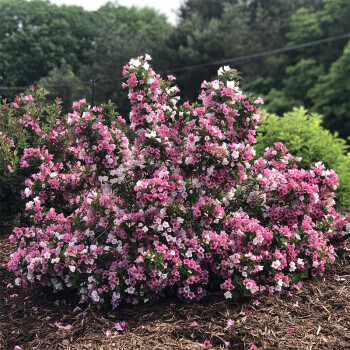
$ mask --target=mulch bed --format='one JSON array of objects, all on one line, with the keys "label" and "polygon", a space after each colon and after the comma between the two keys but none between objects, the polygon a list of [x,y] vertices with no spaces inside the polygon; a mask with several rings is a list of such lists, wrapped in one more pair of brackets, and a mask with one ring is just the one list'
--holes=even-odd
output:
[{"label": "mulch bed", "polygon": [[[174,349],[202,349],[204,341],[209,340],[211,345],[205,349],[225,349],[225,342],[230,342],[229,349],[249,349],[253,343],[260,349],[350,349],[350,244],[337,250],[339,257],[334,265],[329,268],[324,277],[313,280],[291,296],[263,296],[240,302],[222,300],[223,296],[213,295],[209,296],[199,303],[186,303],[177,299],[163,300],[153,304],[131,306],[125,305],[116,310],[99,310],[80,305],[82,310],[72,312],[78,304],[75,296],[67,294],[54,294],[50,290],[41,288],[23,290],[17,287],[7,288],[8,283],[14,284],[14,276],[1,265],[6,262],[14,248],[8,241],[6,235],[0,235],[0,350],[12,350],[19,345],[23,350],[32,349],[94,349],[98,350],[117,349],[157,349],[161,350]],[[115,334],[114,323],[125,321],[130,325],[128,329]],[[61,329],[57,327],[57,321],[63,326],[69,324],[73,326],[69,329]],[[233,325],[227,326],[228,319],[235,321]],[[260,305],[253,305],[254,300],[259,300]],[[335,274],[341,277],[337,282],[334,278]],[[106,334],[110,329],[111,335]]]}]

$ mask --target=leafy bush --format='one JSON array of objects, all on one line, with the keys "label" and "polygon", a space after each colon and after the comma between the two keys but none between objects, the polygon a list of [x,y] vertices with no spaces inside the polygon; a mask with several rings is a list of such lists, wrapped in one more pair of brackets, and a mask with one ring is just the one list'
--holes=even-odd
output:
[{"label": "leafy bush", "polygon": [[267,147],[271,147],[277,141],[282,142],[289,150],[291,154],[302,158],[299,164],[303,169],[307,169],[318,161],[322,161],[327,168],[335,170],[338,175],[339,185],[336,195],[336,202],[339,207],[350,208],[350,153],[347,153],[349,149],[345,140],[337,137],[337,134],[333,134],[321,126],[322,118],[319,114],[310,114],[303,108],[294,108],[292,112],[286,113],[282,117],[272,114],[267,114],[263,120],[258,133],[256,149],[258,155],[262,155]]},{"label": "leafy bush", "polygon": [[26,216],[30,223],[15,228],[10,240],[18,246],[7,267],[17,275],[16,284],[26,286],[30,284],[52,286],[55,290],[76,289],[84,301],[116,307],[123,301],[131,303],[145,302],[168,293],[175,293],[187,299],[201,299],[209,290],[221,290],[227,299],[260,293],[279,293],[285,288],[299,288],[306,277],[322,274],[326,266],[335,260],[335,252],[331,240],[348,238],[350,231],[350,217],[344,218],[334,211],[333,191],[337,185],[337,176],[333,170],[327,171],[320,162],[309,171],[297,168],[298,159],[289,154],[280,142],[266,151],[262,157],[254,160],[254,148],[256,129],[262,117],[259,105],[262,101],[248,96],[239,89],[235,71],[227,67],[220,69],[218,79],[204,83],[197,103],[178,105],[177,87],[172,85],[173,77],[164,80],[151,69],[148,56],[132,60],[124,68],[125,84],[131,104],[130,119],[135,138],[132,145],[118,126],[124,120],[107,106],[89,108],[83,100],[73,104],[74,112],[55,123],[54,129],[69,140],[62,153],[63,159],[54,160],[54,155],[41,147],[26,152],[20,161],[29,163],[39,155],[43,160],[39,170],[25,180]]}]

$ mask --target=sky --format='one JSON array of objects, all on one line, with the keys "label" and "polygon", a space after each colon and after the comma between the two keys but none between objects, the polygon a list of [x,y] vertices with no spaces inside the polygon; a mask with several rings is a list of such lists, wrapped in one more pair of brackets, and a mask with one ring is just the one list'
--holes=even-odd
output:
[{"label": "sky", "polygon": [[[131,7],[131,6],[144,7],[153,7],[161,13],[167,15],[169,22],[176,25],[176,15],[175,11],[180,7],[182,0],[118,0],[117,2],[119,5]],[[50,2],[59,5],[77,5],[82,7],[87,10],[96,10],[104,4],[108,2],[108,0],[50,0]],[[110,0],[112,2],[116,1]]]}]

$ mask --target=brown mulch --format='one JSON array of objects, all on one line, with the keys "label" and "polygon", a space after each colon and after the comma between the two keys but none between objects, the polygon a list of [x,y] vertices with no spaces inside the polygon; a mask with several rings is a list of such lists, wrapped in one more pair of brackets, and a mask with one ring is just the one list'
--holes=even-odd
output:
[{"label": "brown mulch", "polygon": [[[17,287],[7,288],[8,283],[14,284],[14,276],[1,265],[0,270],[0,350],[12,350],[19,345],[23,350],[32,349],[94,349],[98,350],[117,349],[157,349],[161,350],[174,349],[202,349],[203,341],[208,340],[212,343],[207,349],[224,349],[224,342],[230,342],[230,349],[249,349],[253,343],[260,349],[350,349],[350,244],[337,250],[339,257],[334,265],[330,267],[324,277],[313,280],[298,291],[294,292],[292,297],[282,296],[264,296],[241,302],[225,301],[221,296],[211,295],[199,303],[186,303],[176,299],[159,301],[153,304],[131,306],[125,305],[116,310],[100,310],[79,305],[83,310],[72,312],[77,305],[76,296],[67,294],[54,294],[50,290],[41,288],[23,290]],[[0,235],[0,265],[6,262],[14,248],[8,241],[6,236]],[[122,321],[128,322],[130,328],[114,335],[113,324]],[[63,325],[72,324],[71,328],[67,330],[57,328],[56,321]],[[232,326],[227,327],[227,319],[236,321]],[[335,281],[334,275],[338,275],[345,280]],[[252,305],[255,299],[260,300],[260,305]],[[107,330],[113,331],[110,336],[105,335]],[[194,321],[197,325],[191,326]]]}]

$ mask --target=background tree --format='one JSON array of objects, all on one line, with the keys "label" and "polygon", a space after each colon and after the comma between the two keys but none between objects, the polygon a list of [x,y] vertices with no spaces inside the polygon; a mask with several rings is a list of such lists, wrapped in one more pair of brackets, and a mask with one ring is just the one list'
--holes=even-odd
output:
[{"label": "background tree", "polygon": [[41,85],[49,92],[46,98],[50,101],[54,100],[57,97],[61,99],[62,111],[64,113],[70,112],[72,107],[72,103],[90,95],[90,89],[87,84],[83,84],[79,77],[77,77],[73,71],[72,67],[62,58],[60,67],[56,67],[52,70],[51,70],[47,76],[40,79],[39,84]]},{"label": "background tree", "polygon": [[59,7],[46,1],[0,0],[0,76],[2,76],[2,83],[8,86],[26,86],[37,81],[51,70],[60,65],[60,61],[63,57],[72,67],[75,72],[80,65],[88,62],[89,58],[86,54],[87,50],[91,48],[98,16],[92,12],[84,11],[81,7],[73,6],[63,6]]},{"label": "background tree", "polygon": [[111,100],[117,104],[119,112],[128,119],[128,115],[125,115],[129,105],[127,98],[127,94],[121,87],[123,66],[127,64],[131,57],[135,57],[149,53],[154,59],[154,65],[158,70],[163,70],[167,67],[164,52],[166,50],[165,41],[172,28],[167,21],[165,16],[150,8],[137,9],[120,6],[118,7],[110,3],[98,9],[99,14],[104,20],[96,34],[94,45],[89,52],[91,63],[81,66],[79,73],[80,78],[84,81],[88,81],[92,78],[97,80],[96,91],[96,104]]},{"label": "background tree", "polygon": [[[212,0],[207,1],[189,0],[182,5],[179,11],[180,20],[169,40],[169,60],[174,68],[179,70],[178,75],[179,82],[186,99],[191,98],[198,94],[197,86],[199,82],[214,75],[220,63],[214,64],[223,60],[257,53],[285,46],[288,42],[286,35],[290,30],[290,18],[299,8],[310,3],[315,4],[320,4],[322,0],[298,0],[294,1],[276,0],[223,0],[219,2]],[[279,90],[282,86],[282,80],[285,76],[285,64],[287,55],[277,55],[251,60],[234,61],[231,65],[238,69],[244,78],[243,83],[246,89],[260,94],[267,95],[272,85]],[[180,71],[180,68],[199,65],[201,66]]]},{"label": "background tree", "polygon": [[[272,112],[281,114],[290,110],[292,106],[305,106],[318,113],[324,114],[325,118],[323,124],[333,132],[337,131],[343,138],[350,136],[349,115],[346,110],[348,97],[348,87],[350,83],[350,77],[348,73],[348,60],[344,50],[347,40],[345,38],[292,51],[287,55],[288,59],[284,71],[278,91],[274,88],[266,95],[267,109]],[[346,0],[325,0],[321,1],[308,2],[308,6],[299,8],[291,17],[290,28],[286,35],[288,39],[287,47],[321,39],[334,37],[350,32],[350,2]],[[335,82],[336,77],[340,78],[338,86]],[[326,86],[331,90],[320,90]],[[328,82],[329,78],[333,82]]]},{"label": "background tree", "polygon": [[350,41],[349,41],[342,56],[332,64],[327,75],[321,76],[310,93],[311,98],[314,105],[313,109],[323,114],[324,118],[323,124],[333,131],[338,131],[339,135],[344,138],[349,137],[350,133]]}]

